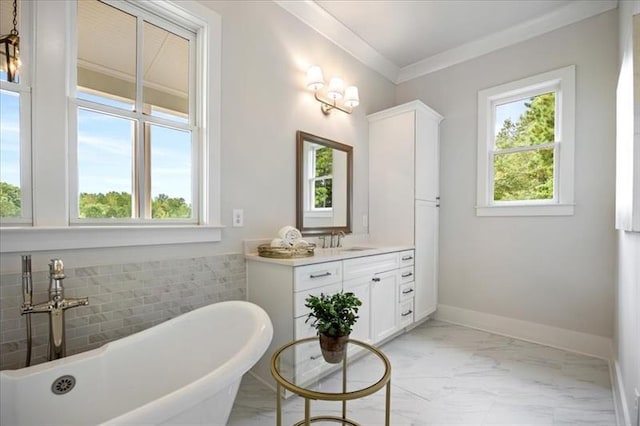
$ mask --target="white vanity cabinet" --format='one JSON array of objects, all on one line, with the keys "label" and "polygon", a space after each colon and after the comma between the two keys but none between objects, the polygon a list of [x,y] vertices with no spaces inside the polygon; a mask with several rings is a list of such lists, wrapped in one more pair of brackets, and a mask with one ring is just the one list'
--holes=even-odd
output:
[{"label": "white vanity cabinet", "polygon": [[[294,267],[276,262],[253,261],[249,260],[247,264],[247,299],[265,309],[271,319],[274,330],[272,342],[265,354],[253,369],[254,373],[267,383],[271,383],[270,358],[277,348],[291,341],[316,335],[315,329],[305,321],[309,310],[305,306],[305,299],[310,295],[331,294],[342,290],[342,261],[325,262]],[[316,353],[308,353],[294,352],[294,359],[286,360],[290,365],[283,367],[297,369],[305,360],[305,375],[311,378],[313,373],[313,360],[320,364],[320,350],[318,346]],[[303,380],[302,374],[295,371]]]},{"label": "white vanity cabinet", "polygon": [[[398,330],[396,313],[397,309],[398,270],[400,262],[399,252],[349,259],[343,261],[344,281],[343,285],[345,289],[357,287],[362,295],[370,301],[369,332],[367,341],[379,342],[393,334]],[[360,327],[357,334],[362,335],[366,332]],[[361,313],[359,321],[366,315]]]},{"label": "white vanity cabinet", "polygon": [[415,101],[369,115],[369,134],[370,176],[369,235],[372,243],[393,244],[406,244],[415,246],[414,275],[413,296],[413,305],[406,299],[400,308],[401,324],[422,320],[435,311],[437,307],[439,184],[439,124],[443,117],[419,101]]},{"label": "white vanity cabinet", "polygon": [[[291,341],[316,335],[316,331],[306,320],[309,310],[304,305],[308,295],[331,294],[341,291],[352,292],[363,302],[358,312],[359,318],[352,331],[351,338],[374,344],[379,343],[399,332],[412,322],[405,321],[408,315],[402,316],[408,310],[413,310],[413,292],[401,293],[413,284],[414,266],[414,249],[370,249],[357,254],[342,251],[328,257],[316,256],[312,258],[286,260],[261,258],[247,254],[247,300],[261,306],[270,316],[274,329],[271,345],[262,358],[251,371],[266,383],[272,383],[269,360],[276,349]],[[312,379],[320,373],[323,363],[319,346],[306,352],[295,351],[293,359],[283,360],[288,364],[284,368],[290,368],[301,383]],[[359,348],[353,345],[352,351]]]}]

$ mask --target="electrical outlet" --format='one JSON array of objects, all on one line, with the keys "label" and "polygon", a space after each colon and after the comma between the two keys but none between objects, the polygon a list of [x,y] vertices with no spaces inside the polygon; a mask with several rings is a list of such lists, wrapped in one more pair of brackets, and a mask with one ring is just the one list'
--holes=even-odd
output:
[{"label": "electrical outlet", "polygon": [[243,227],[244,223],[243,222],[243,210],[241,209],[234,209],[233,212],[233,227]]}]

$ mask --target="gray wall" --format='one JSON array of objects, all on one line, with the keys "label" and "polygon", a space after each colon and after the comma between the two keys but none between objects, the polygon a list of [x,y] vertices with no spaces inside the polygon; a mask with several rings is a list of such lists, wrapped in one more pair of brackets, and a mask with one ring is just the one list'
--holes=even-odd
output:
[{"label": "gray wall", "polygon": [[[616,371],[621,379],[620,392],[626,401],[626,407],[632,423],[639,414],[634,409],[634,389],[640,390],[640,233],[617,231],[618,245],[616,330],[614,343]],[[640,4],[629,1],[624,1],[619,3],[619,34],[620,60],[625,52],[632,56],[632,15],[640,13]],[[623,108],[634,108],[634,105],[618,105]],[[636,136],[636,150],[640,148]],[[640,123],[636,123],[636,129],[640,128]],[[640,108],[636,100],[636,108]],[[639,57],[631,59],[637,61]],[[640,81],[635,81],[636,86]]]},{"label": "gray wall", "polygon": [[[354,233],[365,234],[361,219],[368,209],[368,128],[367,114],[393,105],[395,101],[395,86],[365,66],[271,1],[237,2],[204,1],[206,5],[222,15],[222,78],[221,181],[223,236],[219,243],[70,250],[33,253],[34,271],[44,271],[50,257],[61,257],[70,270],[88,267],[117,267],[125,264],[215,257],[232,253],[242,253],[242,240],[252,238],[273,238],[281,226],[295,223],[295,132],[299,129],[354,146],[354,218]],[[361,103],[352,116],[337,112],[325,118],[319,105],[305,86],[306,68],[313,64],[321,65],[327,79],[334,73],[360,88]],[[17,316],[18,299],[10,295],[20,268],[19,253],[0,253],[0,296],[11,296],[3,301],[0,323],[0,341],[3,351],[14,352],[22,347],[23,334],[18,329],[25,320]],[[231,217],[233,208],[244,208],[245,228],[233,228]],[[47,289],[45,281],[40,280],[35,284],[40,292]],[[177,309],[193,305],[186,300]],[[222,293],[221,299],[237,296]],[[202,291],[208,285],[202,281]],[[88,295],[78,290],[78,296]]]},{"label": "gray wall", "polygon": [[[607,337],[613,335],[615,252],[614,213],[615,103],[617,14],[614,10],[481,57],[399,85],[397,92],[398,103],[418,98],[446,117],[441,126],[441,163],[440,268],[439,303],[476,311]],[[566,217],[475,217],[476,194],[477,94],[479,90],[565,66],[576,63],[576,135],[575,216]]]}]

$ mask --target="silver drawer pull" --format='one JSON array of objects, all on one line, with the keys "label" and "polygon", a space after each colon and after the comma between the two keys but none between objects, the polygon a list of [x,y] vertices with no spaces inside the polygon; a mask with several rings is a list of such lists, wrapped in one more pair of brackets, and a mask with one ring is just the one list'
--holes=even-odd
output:
[{"label": "silver drawer pull", "polygon": [[382,280],[378,277],[373,277],[372,280],[374,282],[379,282]]},{"label": "silver drawer pull", "polygon": [[318,359],[323,355],[319,354],[317,355],[313,356],[315,355],[310,356],[310,360],[316,360]]},{"label": "silver drawer pull", "polygon": [[403,278],[409,277],[413,275],[413,273],[411,272],[406,272],[408,273],[404,273],[400,276]]},{"label": "silver drawer pull", "polygon": [[413,258],[414,257],[410,255],[408,256],[403,256],[401,260],[404,261],[412,260]]},{"label": "silver drawer pull", "polygon": [[408,294],[414,291],[412,288],[408,288],[410,289],[403,290],[402,293],[403,294]]},{"label": "silver drawer pull", "polygon": [[310,278],[314,279],[315,278],[320,278],[329,276],[333,275],[329,272],[325,272],[325,273],[315,275],[313,274],[310,275]]},{"label": "silver drawer pull", "polygon": [[408,311],[401,314],[402,317],[405,317],[413,313],[413,311],[411,310]]}]

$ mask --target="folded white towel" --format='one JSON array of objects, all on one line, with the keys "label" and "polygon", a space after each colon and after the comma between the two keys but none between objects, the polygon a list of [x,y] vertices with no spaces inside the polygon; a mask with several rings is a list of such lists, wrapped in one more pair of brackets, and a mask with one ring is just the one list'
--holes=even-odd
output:
[{"label": "folded white towel", "polygon": [[275,238],[271,241],[270,245],[271,247],[278,248],[283,248],[290,247],[280,238]]},{"label": "folded white towel", "polygon": [[309,247],[309,243],[306,240],[300,239],[293,244],[293,247],[297,249],[300,248],[305,248]]},{"label": "folded white towel", "polygon": [[301,232],[297,229],[291,226],[283,226],[278,232],[278,237],[282,239],[284,242],[290,246],[292,246],[298,241],[302,239]]}]

